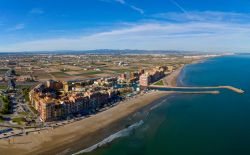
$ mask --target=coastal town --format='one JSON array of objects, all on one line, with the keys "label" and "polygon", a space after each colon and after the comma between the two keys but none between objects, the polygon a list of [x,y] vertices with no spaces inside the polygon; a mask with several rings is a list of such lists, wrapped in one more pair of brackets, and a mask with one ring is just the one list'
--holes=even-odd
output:
[{"label": "coastal town", "polygon": [[159,66],[149,70],[149,71],[140,70],[139,72],[124,73],[117,77],[111,77],[96,79],[91,79],[80,81],[74,81],[66,82],[56,81],[52,80],[46,81],[46,84],[39,84],[33,89],[29,92],[29,96],[32,106],[38,111],[41,121],[51,121],[61,119],[73,115],[89,114],[111,105],[117,102],[122,100],[127,97],[137,95],[143,87],[147,87],[149,84],[157,81],[165,76],[165,72],[169,71],[167,67],[163,66]]},{"label": "coastal town", "polygon": [[[0,62],[2,66],[1,87],[1,124],[0,143],[3,145],[10,145],[14,147],[15,142],[28,138],[34,134],[39,137],[49,132],[51,134],[59,134],[62,129],[68,127],[72,129],[82,123],[88,126],[86,123],[103,121],[101,122],[105,124],[115,120],[124,118],[130,114],[150,103],[154,100],[160,97],[173,93],[170,91],[159,91],[156,89],[150,89],[150,85],[159,86],[177,86],[177,78],[184,65],[201,61],[216,55],[202,55],[198,56],[194,55],[189,56],[185,55],[104,55],[36,55],[12,56],[6,55]],[[97,124],[93,130],[100,129]],[[38,145],[34,140],[31,145]],[[109,114],[113,114],[112,118],[108,118]]]},{"label": "coastal town", "polygon": [[117,0],[0,0],[0,155],[187,155],[250,155],[250,82],[250,45],[250,0]]}]

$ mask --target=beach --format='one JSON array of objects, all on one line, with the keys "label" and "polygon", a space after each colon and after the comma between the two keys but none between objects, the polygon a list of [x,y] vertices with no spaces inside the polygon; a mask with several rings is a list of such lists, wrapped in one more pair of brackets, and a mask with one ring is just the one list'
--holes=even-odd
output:
[{"label": "beach", "polygon": [[164,78],[163,77],[163,82],[165,86],[172,87],[176,87],[177,85],[177,80],[181,72],[184,67],[184,65],[180,67],[179,68],[168,75]]},{"label": "beach", "polygon": [[[127,118],[143,108],[146,107],[155,101],[159,99],[168,95],[173,94],[173,92],[153,91],[148,93],[139,95],[135,97],[125,101],[105,111],[96,114],[82,120],[59,127],[58,128],[45,130],[38,133],[30,133],[27,135],[11,138],[10,139],[11,143],[9,144],[7,139],[0,140],[0,151],[10,155],[15,154],[71,154],[93,145],[101,141],[110,135],[126,127]],[[178,69],[168,76],[167,82],[172,86],[176,86],[176,82],[177,78],[180,73],[181,69]]]},{"label": "beach", "polygon": [[32,133],[28,135],[14,138],[14,144],[8,144],[8,140],[1,140],[0,143],[1,144],[0,149],[1,152],[5,152],[7,154],[54,154],[59,153],[66,154],[71,153],[81,148],[88,147],[100,141],[107,136],[124,128],[124,125],[116,122],[122,121],[122,119],[134,113],[139,109],[142,108],[156,100],[171,93],[172,92],[150,92],[152,93],[145,94],[136,98],[120,104],[110,109],[92,116],[83,120],[66,125],[52,130],[42,131],[38,134]]}]

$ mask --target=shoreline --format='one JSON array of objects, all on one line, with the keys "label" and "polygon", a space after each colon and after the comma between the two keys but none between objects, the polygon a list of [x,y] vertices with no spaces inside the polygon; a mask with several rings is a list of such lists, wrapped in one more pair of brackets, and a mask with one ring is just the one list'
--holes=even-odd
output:
[{"label": "shoreline", "polygon": [[8,144],[7,139],[0,141],[0,151],[10,155],[13,154],[58,154],[56,153],[65,154],[69,154],[74,153],[82,149],[87,148],[101,141],[110,135],[126,127],[127,119],[130,116],[152,104],[163,97],[173,94],[172,92],[153,92],[140,96],[136,98],[120,104],[110,109],[92,116],[83,120],[66,125],[58,128],[45,131],[41,131],[40,134],[36,133],[31,133],[28,135],[23,136],[14,138],[15,144]]},{"label": "shoreline", "polygon": [[183,65],[176,70],[171,73],[162,79],[162,80],[164,84],[164,86],[172,87],[176,87],[178,83],[178,80],[179,76],[183,69],[186,65]]},{"label": "shoreline", "polygon": [[[69,124],[63,126],[58,128],[45,130],[38,133],[30,133],[30,134],[18,137],[14,137],[13,144],[8,144],[8,139],[0,140],[0,151],[9,154],[64,154],[72,154],[89,147],[101,141],[112,134],[117,132],[125,128],[128,123],[128,118],[134,114],[153,105],[158,101],[174,93],[175,92],[166,92],[156,91],[154,92],[150,92],[146,94],[140,95],[127,101],[120,103],[114,107],[79,121]],[[177,84],[177,80],[184,66],[183,66],[170,74],[170,78],[168,79],[169,85],[176,86]],[[134,118],[139,120],[142,118]]]}]

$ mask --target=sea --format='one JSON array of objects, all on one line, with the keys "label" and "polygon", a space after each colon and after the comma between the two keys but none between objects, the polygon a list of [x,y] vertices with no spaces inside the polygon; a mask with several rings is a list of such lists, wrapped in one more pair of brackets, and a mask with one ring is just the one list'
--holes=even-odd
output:
[{"label": "sea", "polygon": [[220,89],[220,94],[216,95],[208,94],[181,94],[169,96],[160,100],[158,105],[151,108],[147,116],[142,120],[114,134],[97,144],[81,151],[75,154],[90,155],[250,155],[250,55],[244,54],[239,54],[214,58],[195,64],[187,65],[181,73],[178,80],[178,84],[184,86],[213,86],[230,85],[244,90],[245,94],[238,94],[229,90],[224,90]]}]

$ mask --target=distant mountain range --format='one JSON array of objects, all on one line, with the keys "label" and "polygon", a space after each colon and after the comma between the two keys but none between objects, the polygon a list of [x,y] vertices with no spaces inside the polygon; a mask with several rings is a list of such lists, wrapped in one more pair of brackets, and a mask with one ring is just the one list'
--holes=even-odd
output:
[{"label": "distant mountain range", "polygon": [[160,54],[181,55],[185,55],[210,54],[222,54],[220,53],[205,52],[195,51],[186,51],[168,50],[136,50],[126,49],[122,50],[106,49],[99,49],[97,50],[77,50],[79,51],[71,50],[65,50],[47,51],[31,51],[13,52],[1,52],[0,55],[20,55],[20,54],[24,55],[43,54],[48,54],[59,55],[64,54],[62,55],[68,54],[72,55],[85,54],[97,54],[118,55],[122,55],[141,54]]}]

